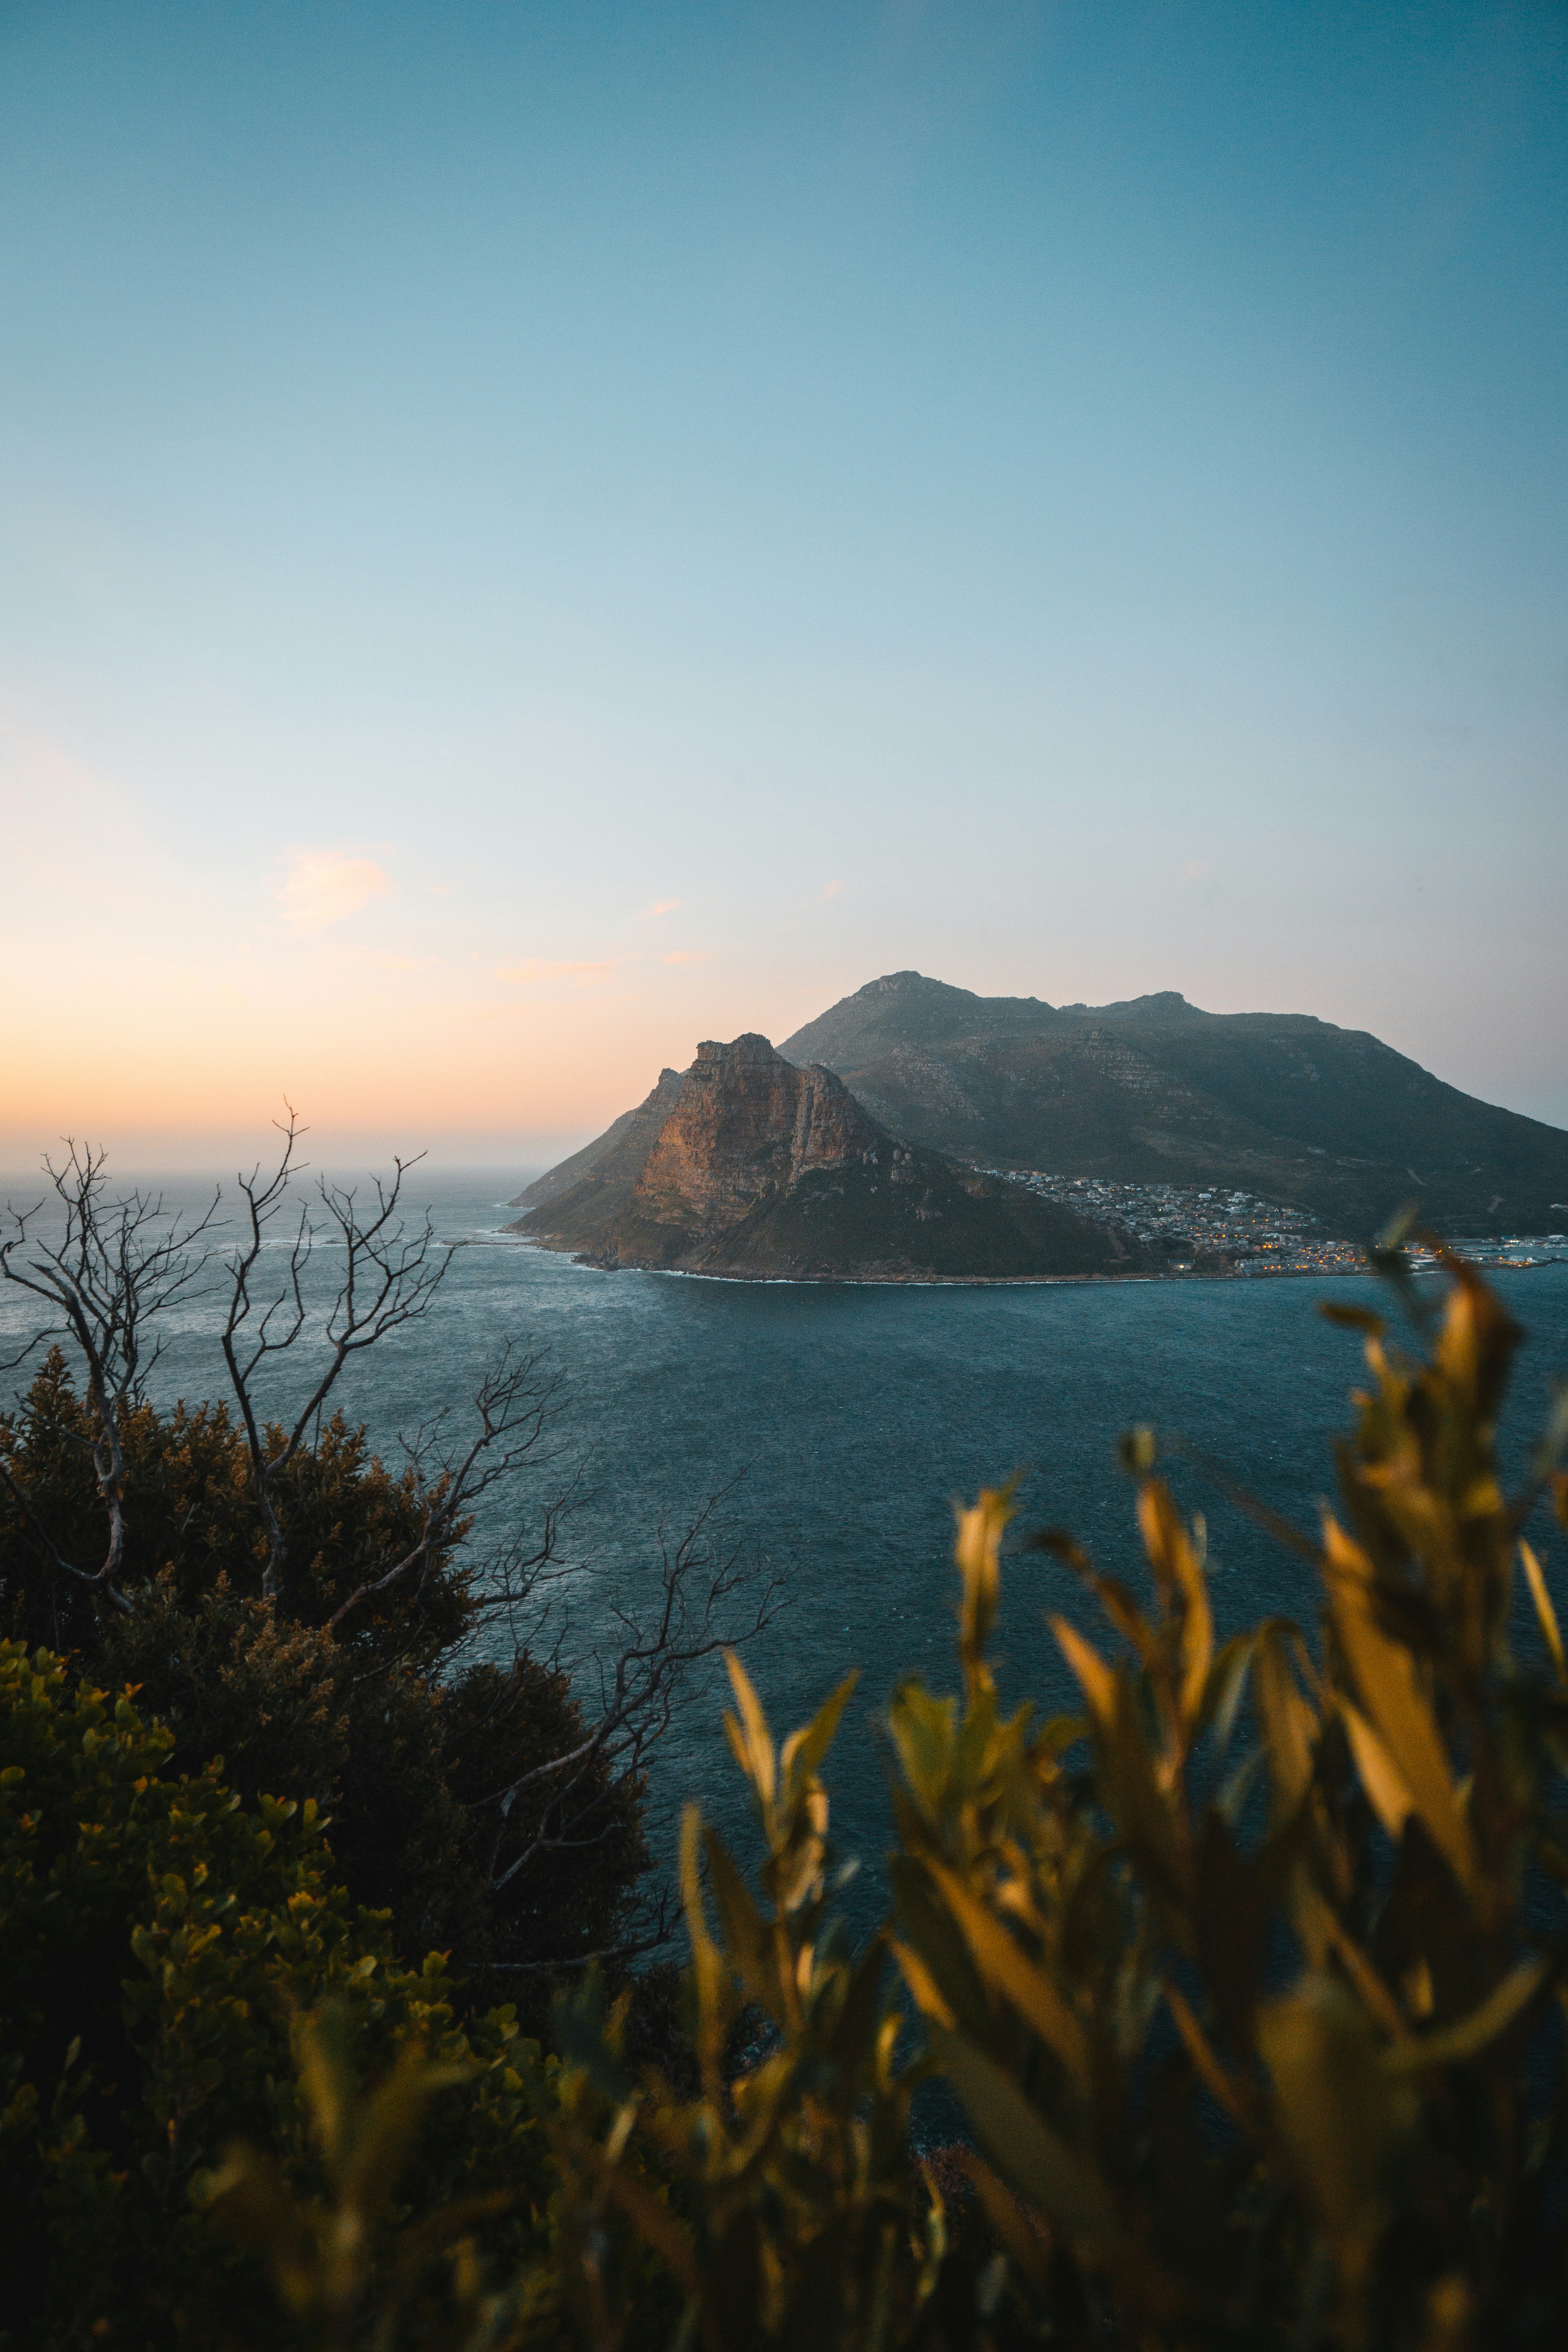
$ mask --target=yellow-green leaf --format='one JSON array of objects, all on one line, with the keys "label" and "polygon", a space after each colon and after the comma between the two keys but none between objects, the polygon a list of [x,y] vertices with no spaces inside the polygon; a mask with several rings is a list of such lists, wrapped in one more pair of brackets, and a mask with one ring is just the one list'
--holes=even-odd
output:
[{"label": "yellow-green leaf", "polygon": [[1384,2054],[1384,2065],[1394,2074],[1403,2074],[1470,2059],[1508,2029],[1533,1997],[1547,1974],[1547,1961],[1539,1958],[1519,1964],[1468,2017],[1455,2024],[1397,2044]]},{"label": "yellow-green leaf", "polygon": [[1521,1541],[1520,1547],[1521,1559],[1538,1620],[1560,1684],[1568,1688],[1568,1663],[1565,1659],[1562,1634],[1540,1561],[1530,1545]]},{"label": "yellow-green leaf", "polygon": [[950,2034],[933,2023],[930,2032],[938,2066],[958,2093],[992,2164],[1009,2185],[1087,2249],[1110,2251],[1123,2236],[1114,2202],[1089,2152],[1069,2145],[1040,2116],[1019,2087],[986,2055],[959,2035]]},{"label": "yellow-green leaf", "polygon": [[1045,1971],[1026,1956],[1008,1931],[946,1865],[933,1859],[926,1865],[958,1924],[984,1981],[1005,1999],[1039,2037],[1062,2059],[1080,2088],[1088,2086],[1089,2050],[1081,2023]]}]

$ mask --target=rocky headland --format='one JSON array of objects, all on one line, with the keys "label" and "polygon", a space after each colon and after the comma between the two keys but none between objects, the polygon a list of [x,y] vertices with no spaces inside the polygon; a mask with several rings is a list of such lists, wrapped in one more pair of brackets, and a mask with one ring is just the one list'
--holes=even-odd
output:
[{"label": "rocky headland", "polygon": [[989,1280],[1117,1275],[1144,1270],[1153,1261],[1129,1237],[889,1131],[827,1067],[790,1063],[763,1036],[749,1034],[726,1044],[704,1042],[686,1073],[666,1070],[644,1102],[524,1192],[514,1204],[526,1212],[509,1230],[602,1266],[658,1268],[761,1279]]}]

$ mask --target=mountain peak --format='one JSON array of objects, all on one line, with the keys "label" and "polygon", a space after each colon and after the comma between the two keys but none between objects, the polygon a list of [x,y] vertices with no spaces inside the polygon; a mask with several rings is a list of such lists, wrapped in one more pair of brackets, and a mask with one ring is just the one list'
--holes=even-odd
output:
[{"label": "mountain peak", "polygon": [[841,1002],[847,1005],[895,998],[907,1004],[912,1001],[952,1010],[962,1005],[979,1007],[999,1003],[1027,1006],[1047,1013],[1053,1009],[1048,1003],[1035,998],[989,1000],[969,990],[926,976],[914,970],[906,970],[879,976]]},{"label": "mountain peak", "polygon": [[1192,1005],[1180,992],[1165,990],[1099,1006],[1090,1005],[1080,1001],[1059,1008],[1065,1014],[1091,1018],[1136,1016],[1153,1021],[1178,1018],[1201,1022],[1215,1017]]},{"label": "mountain peak", "polygon": [[786,1039],[779,1051],[795,1064],[818,1062],[840,1070],[853,1066],[870,1046],[921,1045],[936,1039],[974,1034],[1025,1034],[1059,1020],[1054,1007],[1036,998],[988,998],[909,970],[880,976]]},{"label": "mountain peak", "polygon": [[948,994],[967,994],[971,992],[951,989],[948,984],[927,978],[912,969],[883,975],[868,983],[856,993],[856,1000],[891,994],[937,990]]},{"label": "mountain peak", "polygon": [[732,1067],[763,1066],[783,1061],[767,1037],[758,1033],[745,1033],[726,1043],[713,1040],[700,1042],[697,1046],[696,1066],[719,1066]]}]

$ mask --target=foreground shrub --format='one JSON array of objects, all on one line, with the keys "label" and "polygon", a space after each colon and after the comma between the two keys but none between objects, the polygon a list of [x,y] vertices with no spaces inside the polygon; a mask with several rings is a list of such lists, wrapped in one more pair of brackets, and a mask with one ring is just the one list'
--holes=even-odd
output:
[{"label": "foreground shrub", "polygon": [[591,1731],[566,1675],[522,1648],[500,1665],[469,1655],[480,1612],[459,1520],[420,1569],[332,1627],[344,1594],[416,1547],[428,1514],[411,1473],[395,1478],[339,1415],[294,1455],[273,1499],[292,1537],[278,1597],[263,1599],[268,1539],[252,1489],[245,1434],[222,1405],[157,1411],[142,1400],[120,1413],[124,1609],[58,1570],[57,1559],[89,1555],[102,1506],[94,1465],[95,1413],[52,1349],[16,1413],[0,1417],[0,1618],[28,1648],[68,1635],[78,1669],[112,1687],[137,1685],[143,1706],[176,1735],[175,1760],[189,1771],[220,1756],[227,1786],[253,1804],[266,1792],[331,1814],[335,1869],[359,1905],[390,1910],[395,1948],[410,1963],[439,1946],[483,2005],[495,1963],[530,1991],[551,1964],[617,1946],[647,1864],[641,1774],[591,1748]]},{"label": "foreground shrub", "polygon": [[[417,2049],[465,2085],[434,2113],[407,2186],[416,2205],[487,2196],[492,2254],[514,2268],[541,2240],[550,2182],[536,2114],[549,2085],[507,2011],[458,2031],[440,1958],[412,1972],[393,1960],[385,1918],[356,1910],[332,1881],[331,1857],[314,1811],[265,1800],[247,1810],[214,1767],[177,1778],[167,1769],[173,1737],[124,1698],[68,1682],[58,1657],[5,1643],[0,1650],[0,2192],[9,2245],[0,2342],[24,2346],[258,2343],[279,2340],[268,2296],[206,2210],[213,2172],[237,2134],[266,2139],[287,2175],[307,2188],[320,2172],[321,2152],[307,2128],[289,2048],[292,2016],[331,1998],[365,2067],[395,2074],[400,2051]],[[430,2315],[456,2287],[422,2271],[413,2282]]]},{"label": "foreground shrub", "polygon": [[[867,1951],[849,1955],[826,1916],[826,1799],[816,1777],[840,1701],[777,1750],[740,1668],[731,1739],[754,1793],[766,1855],[759,1903],[716,1838],[688,1817],[685,1891],[703,2084],[696,2101],[626,2076],[585,2003],[564,2020],[577,2074],[554,2134],[574,2208],[578,2268],[612,2317],[617,2228],[654,2247],[687,2300],[687,2336],[719,2351],[927,2343],[1163,2347],[1557,2346],[1568,2337],[1565,2221],[1568,1673],[1541,1564],[1519,1536],[1552,1465],[1512,1501],[1499,1483],[1494,1432],[1519,1332],[1477,1276],[1450,1260],[1451,1297],[1428,1355],[1409,1360],[1363,1314],[1371,1384],[1339,1457],[1341,1504],[1310,1544],[1324,1592],[1317,1642],[1274,1620],[1215,1647],[1199,1530],[1183,1525],[1143,1433],[1127,1448],[1150,1576],[1147,1598],[1102,1573],[1061,1533],[1031,1539],[1068,1565],[1106,1616],[1113,1652],[1054,1619],[1083,1710],[1046,1723],[1001,1708],[987,1658],[1011,1498],[992,1492],[959,1519],[962,1693],[946,1698],[905,1683],[889,1714],[898,1774],[894,1916]],[[910,2090],[921,2073],[942,2074],[962,2100],[979,2146],[969,2160],[993,2251],[946,2252],[947,2221],[902,2144]],[[765,2011],[773,2035],[760,2063],[726,2083],[713,2055],[743,2000]],[[644,2148],[672,2170],[688,2219],[650,2201],[628,2162]],[[889,1949],[924,2031],[924,2055],[899,2063],[908,2027],[881,1963]],[[1516,1656],[1515,1565],[1522,1566],[1539,1664]],[[705,1853],[717,1934],[699,1880]]]}]

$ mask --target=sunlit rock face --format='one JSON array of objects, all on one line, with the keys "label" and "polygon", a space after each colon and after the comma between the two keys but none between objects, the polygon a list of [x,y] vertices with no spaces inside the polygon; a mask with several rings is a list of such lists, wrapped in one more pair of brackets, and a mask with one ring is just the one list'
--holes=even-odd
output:
[{"label": "sunlit rock face", "polygon": [[704,1042],[686,1073],[665,1072],[654,1092],[596,1140],[531,1187],[514,1233],[604,1267],[654,1268],[764,1279],[974,1280],[1117,1274],[1141,1269],[1145,1256],[1136,1244],[1063,1207],[888,1131],[825,1066],[791,1065],[762,1036],[750,1033],[729,1043]]},{"label": "sunlit rock face", "polygon": [[856,1163],[875,1164],[882,1136],[839,1078],[820,1066],[796,1067],[782,1058],[765,1037],[751,1033],[728,1043],[700,1043],[674,1111],[663,1126],[635,1190],[637,1205],[657,1221],[705,1230],[734,1222],[762,1202],[789,1192],[806,1171]]}]

